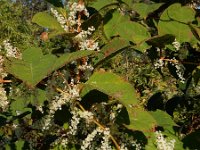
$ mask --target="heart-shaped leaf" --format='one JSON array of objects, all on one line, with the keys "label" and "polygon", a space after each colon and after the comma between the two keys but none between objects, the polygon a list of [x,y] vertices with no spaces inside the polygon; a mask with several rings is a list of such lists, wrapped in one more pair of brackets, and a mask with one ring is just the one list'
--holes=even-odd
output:
[{"label": "heart-shaped leaf", "polygon": [[[188,25],[185,23],[184,22],[192,21],[194,18],[192,11],[190,14],[191,18],[189,19],[183,19],[189,17],[185,17],[183,18],[182,14],[176,14],[175,17],[172,13],[176,7],[178,12],[181,9],[185,10],[185,7],[183,8],[177,4],[173,4],[165,10],[161,16],[161,17],[158,24],[158,34],[161,36],[166,34],[170,34],[174,35],[177,41],[181,43],[186,42],[190,42],[192,45],[197,43],[197,40],[193,34],[193,33]],[[189,8],[186,7],[187,11]],[[183,15],[186,16],[187,16],[187,14]]]},{"label": "heart-shaped leaf", "polygon": [[142,18],[146,19],[148,15],[156,10],[161,6],[164,4],[162,3],[156,3],[152,4],[140,3],[134,3],[134,6],[133,4],[132,9],[136,11]]},{"label": "heart-shaped leaf", "polygon": [[187,6],[181,6],[181,4],[177,3],[175,4],[174,4],[169,7],[168,7],[167,11],[170,19],[172,19],[180,22],[187,23],[191,22],[195,20],[195,12],[191,7]]},{"label": "heart-shaped leaf", "polygon": [[61,57],[55,57],[57,56],[51,54],[45,55],[42,54],[42,50],[38,48],[31,48],[26,50],[25,50],[23,54],[22,53],[23,58],[22,60],[11,58],[8,59],[5,64],[5,68],[7,72],[13,75],[27,84],[28,86],[33,87],[36,85],[49,74],[63,66],[72,61],[89,55],[95,52],[91,51],[79,51],[71,53],[67,53],[60,56]]},{"label": "heart-shaped leaf", "polygon": [[54,30],[58,30],[56,31],[63,32],[64,34],[64,30],[56,19],[57,18],[55,18],[46,12],[40,12],[36,14],[35,14],[32,19],[32,23],[33,22],[39,25],[40,26],[48,28]]},{"label": "heart-shaped leaf", "polygon": [[105,46],[101,48],[100,52],[99,52],[95,61],[95,66],[96,66],[100,63],[106,59],[107,59],[112,56],[118,52],[122,49],[129,46],[130,45],[129,42],[128,42],[125,40],[121,38],[117,37],[108,42]]},{"label": "heart-shaped leaf", "polygon": [[98,71],[100,72],[95,72],[90,78],[84,85],[82,90],[81,95],[82,96],[86,95],[88,92],[95,89],[104,93],[120,101],[122,104],[127,105],[132,104],[136,104],[137,102],[135,91],[131,84],[130,84],[123,79],[117,75],[113,73],[109,72],[102,72]]}]

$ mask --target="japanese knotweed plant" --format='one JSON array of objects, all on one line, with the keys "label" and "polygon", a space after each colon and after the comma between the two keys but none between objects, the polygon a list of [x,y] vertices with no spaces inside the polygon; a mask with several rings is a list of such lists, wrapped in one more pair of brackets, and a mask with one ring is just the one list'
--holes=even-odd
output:
[{"label": "japanese knotweed plant", "polygon": [[[48,28],[48,32],[43,32],[40,37],[42,42],[51,42],[51,39],[65,37],[69,42],[63,50],[53,52],[44,50],[40,47],[31,47],[25,50],[20,50],[12,45],[10,39],[5,39],[1,45],[0,66],[1,114],[0,145],[6,149],[12,148],[21,149],[92,149],[106,150],[115,149],[119,150],[128,149],[157,149],[162,150],[183,149],[183,145],[180,138],[175,134],[174,127],[177,127],[169,115],[163,111],[159,110],[155,111],[147,111],[142,107],[137,99],[135,90],[132,85],[122,78],[110,71],[104,69],[100,66],[111,57],[117,53],[130,48],[149,54],[152,50],[160,55],[153,59],[155,69],[166,66],[165,61],[174,66],[178,81],[184,84],[187,80],[184,76],[184,65],[172,55],[181,49],[185,42],[191,43],[193,47],[197,47],[198,39],[195,35],[199,33],[199,23],[193,23],[195,20],[195,11],[187,5],[183,7],[179,4],[174,4],[165,9],[161,14],[159,22],[154,21],[154,27],[156,32],[152,33],[149,28],[148,15],[154,12],[164,5],[163,3],[133,3],[129,0],[120,1],[114,0],[98,0],[94,2],[89,2],[80,0],[76,1],[70,1],[64,6],[53,3],[48,11],[38,13],[32,18],[32,22],[44,28]],[[185,18],[176,12],[176,11],[185,13],[191,17]],[[133,16],[133,11],[137,12],[137,16]],[[190,30],[195,30],[195,34]]]}]

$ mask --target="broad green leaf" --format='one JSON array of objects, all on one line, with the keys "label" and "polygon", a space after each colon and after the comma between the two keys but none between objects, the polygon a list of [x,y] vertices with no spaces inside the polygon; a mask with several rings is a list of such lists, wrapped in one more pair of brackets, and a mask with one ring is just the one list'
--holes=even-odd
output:
[{"label": "broad green leaf", "polygon": [[[197,40],[193,34],[193,33],[188,25],[179,21],[172,20],[171,16],[169,16],[169,11],[173,5],[171,6],[165,10],[161,16],[161,17],[158,24],[158,32],[159,36],[165,35],[166,34],[170,34],[174,35],[177,41],[181,43],[186,42],[190,42],[192,45],[197,43]],[[182,22],[186,21],[190,21],[188,20],[182,20]],[[180,16],[179,20],[181,18]],[[176,5],[178,4],[173,4]],[[186,16],[188,15],[184,15]],[[186,18],[188,17],[184,17]],[[178,17],[177,18],[178,20]]]},{"label": "broad green leaf", "polygon": [[126,108],[128,112],[130,121],[130,124],[128,125],[124,125],[128,128],[134,130],[138,130],[143,131],[146,136],[147,134],[148,136],[149,132],[153,132],[154,127],[156,127],[157,123],[156,121],[150,113],[146,111],[141,108],[136,108],[129,106],[126,107]]},{"label": "broad green leaf", "polygon": [[95,89],[104,93],[120,101],[122,104],[127,105],[132,104],[136,104],[137,102],[135,91],[131,84],[130,84],[123,79],[117,75],[113,73],[109,72],[102,72],[98,71],[97,73],[96,71],[84,85],[82,90],[81,95],[82,96],[86,95],[88,92],[94,89]]},{"label": "broad green leaf", "polygon": [[191,7],[187,6],[181,6],[181,4],[177,3],[175,4],[174,4],[169,7],[168,6],[167,12],[169,16],[169,18],[174,20],[177,21],[185,23],[193,22],[195,19],[195,12]]},{"label": "broad green leaf", "polygon": [[136,45],[132,46],[132,48],[142,52],[144,52],[152,46],[150,45],[149,45],[144,41],[141,42]]},{"label": "broad green leaf", "polygon": [[40,26],[55,30],[62,32],[61,31],[64,33],[64,31],[60,24],[59,23],[56,19],[57,18],[55,18],[46,12],[40,12],[36,14],[35,14],[32,19],[32,23],[33,22],[39,25]]},{"label": "broad green leaf", "polygon": [[25,50],[23,54],[22,55],[23,59],[21,60],[16,59],[12,59],[6,62],[6,68],[7,72],[13,75],[17,78],[23,81],[28,85],[33,87],[38,83],[44,78],[46,77],[49,70],[52,67],[56,60],[56,56],[48,54],[49,55],[43,55],[40,48],[31,48],[26,50]]},{"label": "broad green leaf", "polygon": [[5,64],[5,68],[7,72],[13,75],[24,82],[28,85],[32,87],[36,86],[38,83],[48,75],[54,71],[60,68],[74,60],[87,56],[95,52],[91,51],[79,51],[71,53],[67,53],[60,56],[61,57],[55,57],[57,56],[51,54],[45,55],[42,54],[41,49],[37,48],[31,48],[24,51],[22,60],[14,59],[8,59]]},{"label": "broad green leaf", "polygon": [[84,57],[88,56],[95,53],[95,51],[85,50],[81,50],[83,51],[79,51],[70,53],[66,53],[62,55],[58,58],[56,60],[49,70],[48,74],[49,72],[49,74],[58,69],[69,63],[73,61],[81,58]]},{"label": "broad green leaf", "polygon": [[182,149],[182,143],[175,134],[174,129],[173,131],[173,126],[176,126],[170,115],[167,114],[167,113],[160,110],[158,110],[154,112],[150,112],[146,111],[141,108],[127,107],[127,110],[129,114],[130,124],[128,125],[124,125],[128,128],[134,130],[139,130],[143,132],[148,138],[148,144],[146,145],[146,149],[150,150],[154,150],[155,149],[155,145],[153,144],[155,141],[155,127],[160,126],[164,128],[163,134],[170,138],[171,139],[175,139],[176,141],[175,145],[175,149]]},{"label": "broad green leaf", "polygon": [[175,122],[171,119],[173,118],[165,112],[160,110],[156,110],[158,111],[153,112],[155,111],[148,112],[153,116],[153,118],[156,120],[157,126],[161,126],[165,129],[171,131],[169,132],[173,132],[173,128],[171,127],[176,126]]},{"label": "broad green leaf", "polygon": [[162,3],[156,3],[152,4],[140,3],[134,3],[132,7],[132,9],[136,11],[142,18],[146,19],[148,15],[156,10],[161,6],[164,4]]},{"label": "broad green leaf", "polygon": [[122,0],[122,2],[126,3],[126,4],[130,7],[130,9],[133,4],[133,0]]},{"label": "broad green leaf", "polygon": [[115,37],[117,38],[115,38],[107,43],[103,48],[101,48],[100,52],[99,52],[95,61],[95,65],[96,65],[100,62],[106,59],[114,54],[118,52],[122,49],[129,46],[129,42],[128,42],[125,40],[121,38]]},{"label": "broad green leaf", "polygon": [[133,22],[129,20],[129,17],[121,15],[118,11],[114,11],[112,15],[114,16],[104,25],[104,30],[107,37],[110,38],[113,36],[117,36],[118,35],[124,39],[128,41],[132,41],[134,43],[139,47],[139,43],[140,44],[144,41],[150,37],[151,37],[149,32],[148,32],[147,28],[146,28],[140,24],[136,22]]},{"label": "broad green leaf", "polygon": [[26,141],[19,140],[15,142],[15,144],[16,150],[22,150],[24,146],[25,142]]},{"label": "broad green leaf", "polygon": [[101,9],[109,5],[117,4],[118,3],[117,0],[98,0],[96,1],[91,3],[89,6],[94,8],[99,11]]},{"label": "broad green leaf", "polygon": [[134,43],[138,44],[146,39],[148,39],[150,36],[151,38],[150,34],[146,28],[140,24],[136,22],[126,21],[127,22],[120,23],[118,26],[118,31],[120,36],[128,41],[132,41]]},{"label": "broad green leaf", "polygon": [[127,16],[125,16],[121,14],[117,11],[116,10],[112,13],[110,12],[106,15],[109,15],[107,16],[112,18],[107,22],[106,23],[104,26],[104,30],[105,34],[109,39],[114,36],[119,35],[118,29],[119,25],[120,24],[124,22],[128,21],[131,19]]},{"label": "broad green leaf", "polygon": [[153,129],[158,126],[162,126],[163,128],[168,130],[172,132],[172,127],[176,125],[170,116],[165,112],[158,110],[154,112],[149,112],[141,108],[127,107],[127,110],[129,114],[130,121],[130,125],[128,125],[126,126],[130,129],[136,130],[140,130],[144,132],[144,134],[148,135],[149,133],[153,132]]}]

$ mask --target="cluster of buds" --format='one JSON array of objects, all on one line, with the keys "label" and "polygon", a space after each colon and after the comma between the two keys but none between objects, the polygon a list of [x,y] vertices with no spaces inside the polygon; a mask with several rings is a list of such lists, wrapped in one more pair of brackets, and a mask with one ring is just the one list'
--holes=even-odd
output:
[{"label": "cluster of buds", "polygon": [[89,13],[86,8],[83,2],[78,2],[80,3],[72,2],[74,3],[69,2],[68,4],[69,10],[70,11],[69,14],[68,20],[70,25],[72,26],[76,24],[78,24],[79,27],[81,24],[80,20],[79,19],[78,17],[77,19],[77,13],[79,13],[83,14],[88,17],[89,17]]},{"label": "cluster of buds", "polygon": [[57,20],[60,24],[63,29],[67,32],[69,32],[69,27],[65,24],[67,23],[67,19],[62,15],[58,13],[58,11],[52,8],[50,9],[52,13]]},{"label": "cluster of buds", "polygon": [[175,40],[172,44],[176,50],[176,51],[180,50],[181,45],[175,38]]},{"label": "cluster of buds", "polygon": [[174,140],[170,140],[168,141],[161,132],[162,131],[156,131],[155,133],[156,137],[156,141],[157,149],[160,150],[174,150],[174,146],[176,141],[173,139]]},{"label": "cluster of buds", "polygon": [[78,127],[78,125],[80,121],[81,118],[85,119],[88,124],[92,121],[93,117],[93,114],[91,112],[87,111],[81,111],[77,109],[75,109],[71,112],[72,114],[73,115],[71,120],[71,124],[69,128],[70,130],[69,129],[69,134],[74,135],[76,135]]},{"label": "cluster of buds", "polygon": [[172,65],[173,66],[176,68],[176,73],[178,77],[179,78],[181,83],[185,83],[185,79],[183,75],[184,75],[185,68],[184,67],[184,66],[179,63],[179,61],[174,58],[173,59],[172,58],[170,62]]},{"label": "cluster of buds", "polygon": [[4,111],[8,108],[9,104],[6,93],[5,89],[4,89],[2,84],[0,84],[0,108],[1,108],[0,112],[1,110]]},{"label": "cluster of buds", "polygon": [[164,61],[168,61],[171,65],[175,67],[176,71],[176,73],[178,77],[179,78],[181,83],[185,83],[184,73],[185,69],[184,66],[179,63],[179,61],[174,58],[170,59],[161,58],[159,59],[154,63],[154,67],[157,69],[159,68],[163,68],[164,64],[165,64]]},{"label": "cluster of buds", "polygon": [[[83,14],[88,17],[89,17],[89,14],[84,4],[85,3],[78,2],[80,3],[72,2],[74,3],[68,2],[67,8],[69,9],[69,13],[66,17],[61,14],[56,10],[53,8],[49,9],[51,10],[51,12],[60,24],[63,29],[67,32],[80,32],[79,30],[81,29],[75,29],[73,26],[77,25],[79,27],[81,26],[81,22],[80,17],[82,16],[79,16]],[[78,14],[78,18],[77,16]]]},{"label": "cluster of buds", "polygon": [[4,71],[3,66],[4,59],[3,56],[0,55],[0,79],[2,79],[7,76],[7,73]]},{"label": "cluster of buds", "polygon": [[3,43],[3,47],[6,51],[6,56],[9,57],[13,57],[19,59],[23,58],[22,57],[22,55],[19,50],[15,47],[13,47],[9,41],[10,40],[4,40]]},{"label": "cluster of buds", "polygon": [[94,42],[96,41],[92,39],[88,39],[88,35],[89,37],[95,29],[92,25],[91,27],[89,27],[87,31],[83,30],[77,35],[74,37],[74,42],[75,40],[76,44],[77,42],[80,49],[81,50],[96,50],[98,51],[99,49],[98,42]]}]

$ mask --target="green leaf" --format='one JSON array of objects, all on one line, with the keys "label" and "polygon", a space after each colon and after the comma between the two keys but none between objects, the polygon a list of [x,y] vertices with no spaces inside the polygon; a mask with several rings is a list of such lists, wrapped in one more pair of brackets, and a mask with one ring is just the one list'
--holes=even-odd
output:
[{"label": "green leaf", "polygon": [[95,53],[95,51],[85,50],[81,50],[83,51],[78,51],[70,53],[66,53],[62,55],[58,58],[56,60],[49,70],[48,74],[49,74],[58,69],[73,61],[81,58],[84,57],[88,56]]},{"label": "green leaf", "polygon": [[100,72],[95,72],[90,78],[84,85],[82,90],[81,95],[82,96],[86,95],[88,92],[94,89],[95,89],[104,93],[120,101],[122,104],[127,105],[132,104],[136,104],[137,102],[135,91],[131,84],[130,84],[123,79],[121,78],[117,75],[113,73],[109,72],[102,72],[98,71]]},{"label": "green leaf", "polygon": [[29,108],[27,108],[27,106],[29,102],[30,101],[26,101],[26,99],[22,98],[15,98],[17,99],[10,104],[10,108],[12,112],[12,114],[16,116],[23,113],[27,111],[30,111],[31,113],[31,109]]},{"label": "green leaf", "polygon": [[95,65],[99,65],[98,64],[114,54],[115,54],[121,50],[122,49],[129,46],[130,45],[129,42],[128,42],[125,40],[121,38],[117,37],[115,38],[110,41],[102,48],[101,49],[97,56],[96,60],[95,61]]},{"label": "green leaf", "polygon": [[21,140],[19,140],[15,142],[16,150],[22,150],[24,146],[24,144],[25,142]]},{"label": "green leaf", "polygon": [[64,34],[64,31],[60,24],[59,23],[56,19],[57,18],[55,18],[46,12],[40,12],[36,14],[35,14],[32,19],[32,23],[33,22],[39,25],[40,26],[48,28],[54,30],[60,31],[61,33],[61,30]]},{"label": "green leaf", "polygon": [[126,4],[130,7],[130,9],[133,4],[133,0],[122,0],[122,2],[126,3]]},{"label": "green leaf", "polygon": [[156,121],[150,113],[146,111],[141,108],[137,108],[131,107],[127,105],[126,109],[127,109],[129,116],[130,124],[128,125],[124,125],[128,128],[134,130],[138,130],[143,131],[145,135],[148,134],[150,133],[148,132],[153,132],[152,130],[156,125],[157,124]]},{"label": "green leaf", "polygon": [[10,60],[6,62],[6,68],[7,72],[13,75],[17,78],[23,81],[28,85],[33,87],[38,83],[44,78],[46,77],[49,70],[53,65],[56,60],[56,56],[48,54],[49,55],[43,55],[41,49],[37,48],[31,48],[26,50],[25,50],[23,54],[22,53],[23,58],[22,60],[14,59],[10,59]]},{"label": "green leaf", "polygon": [[148,32],[147,28],[146,28],[140,24],[139,23],[130,21],[128,16],[124,16],[117,11],[115,11],[112,13],[112,17],[104,26],[104,31],[107,38],[111,38],[111,37],[119,35],[122,38],[128,41],[132,41],[134,43],[139,47],[141,43],[150,37],[151,37],[149,32]]},{"label": "green leaf", "polygon": [[[197,43],[197,40],[193,34],[193,33],[190,28],[186,23],[181,23],[184,22],[193,20],[191,19],[186,19],[188,20],[181,19],[182,17],[181,13],[179,17],[169,16],[171,8],[172,8],[175,6],[173,5],[177,6],[177,4],[176,4],[172,5],[165,10],[161,16],[161,17],[158,24],[158,32],[159,36],[165,35],[166,34],[170,34],[174,35],[177,41],[181,43],[186,42],[190,42],[192,45]],[[177,8],[177,10],[178,12],[180,8],[181,10],[182,8],[182,7]],[[172,17],[174,17],[174,19],[179,19],[176,21],[177,20],[172,20]],[[190,12],[188,15],[191,16]],[[187,16],[187,13],[184,15]],[[178,21],[181,20],[182,22]],[[184,17],[187,18],[189,17]]]},{"label": "green leaf", "polygon": [[156,10],[161,6],[164,4],[162,3],[156,3],[152,4],[140,3],[134,3],[134,6],[133,4],[132,9],[136,11],[142,18],[146,19],[148,15]]},{"label": "green leaf", "polygon": [[126,107],[129,114],[130,122],[130,124],[129,125],[125,125],[130,129],[136,130],[140,130],[144,132],[144,134],[149,135],[149,133],[153,132],[153,129],[158,126],[162,126],[163,128],[168,130],[172,132],[173,132],[173,128],[172,127],[176,125],[170,116],[165,112],[158,110],[154,112],[149,112],[145,110],[141,109],[143,108]]},{"label": "green leaf", "polygon": [[174,4],[169,7],[168,6],[167,12],[169,16],[169,18],[180,22],[186,23],[193,22],[195,19],[195,12],[191,7],[187,6],[181,6],[181,4],[177,3],[175,4]]},{"label": "green leaf", "polygon": [[125,22],[119,24],[118,27],[118,32],[120,36],[121,37],[128,41],[131,41],[136,44],[140,44],[143,41],[149,38],[150,37],[151,37],[149,32],[148,32],[147,28],[146,28],[140,24],[136,22],[127,21],[123,21]]},{"label": "green leaf", "polygon": [[154,111],[149,112],[153,117],[156,121],[157,126],[161,126],[165,129],[171,131],[169,132],[173,132],[173,128],[171,127],[176,126],[175,122],[171,119],[173,118],[165,112],[160,110],[158,110],[154,112]]},{"label": "green leaf", "polygon": [[118,3],[117,0],[98,0],[96,1],[91,3],[89,6],[94,8],[99,11],[101,9],[109,5],[112,5]]},{"label": "green leaf", "polygon": [[109,39],[114,36],[119,35],[118,30],[119,23],[120,24],[124,22],[128,21],[131,19],[127,16],[125,16],[121,14],[117,11],[116,10],[113,12],[109,12],[105,18],[107,18],[111,17],[111,19],[107,22],[106,23],[104,26],[104,30],[105,34],[107,37]]},{"label": "green leaf", "polygon": [[87,56],[95,52],[91,51],[79,51],[71,53],[67,53],[60,56],[61,57],[55,57],[57,56],[51,54],[45,55],[43,55],[41,49],[37,48],[31,48],[26,50],[25,50],[23,54],[22,53],[23,58],[22,60],[14,59],[8,59],[5,64],[5,70],[9,73],[13,75],[27,84],[28,86],[33,87],[35,86],[43,79],[48,75],[54,71],[60,68],[74,60]]}]

